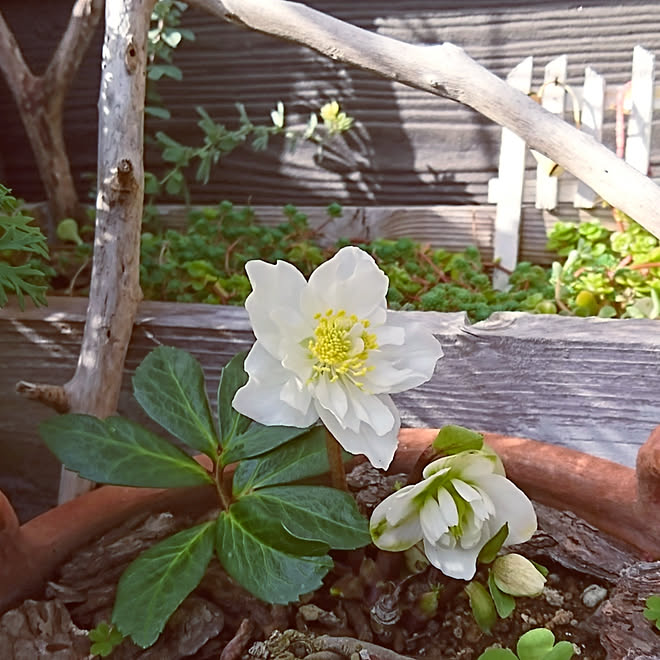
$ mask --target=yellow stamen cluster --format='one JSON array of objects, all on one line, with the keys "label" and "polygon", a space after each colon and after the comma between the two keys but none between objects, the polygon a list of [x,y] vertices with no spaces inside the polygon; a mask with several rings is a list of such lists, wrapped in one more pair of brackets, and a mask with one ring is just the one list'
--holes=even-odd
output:
[{"label": "yellow stamen cluster", "polygon": [[[365,385],[359,380],[374,367],[365,365],[370,351],[378,348],[375,334],[367,332],[369,321],[358,319],[356,315],[347,315],[344,310],[334,311],[330,309],[323,314],[317,313],[314,318],[318,322],[314,332],[314,337],[309,340],[308,347],[311,358],[315,360],[313,378],[328,377],[331,383],[343,376],[361,389]],[[359,334],[354,330],[358,326]]]}]

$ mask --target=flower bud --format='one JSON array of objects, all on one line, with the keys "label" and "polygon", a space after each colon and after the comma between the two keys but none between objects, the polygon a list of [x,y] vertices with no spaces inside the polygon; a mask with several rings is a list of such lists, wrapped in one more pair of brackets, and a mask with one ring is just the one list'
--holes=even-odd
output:
[{"label": "flower bud", "polygon": [[539,595],[543,590],[546,579],[534,565],[531,561],[519,554],[512,553],[498,557],[494,562],[491,568],[496,586],[503,592],[513,596],[524,596],[533,597]]}]

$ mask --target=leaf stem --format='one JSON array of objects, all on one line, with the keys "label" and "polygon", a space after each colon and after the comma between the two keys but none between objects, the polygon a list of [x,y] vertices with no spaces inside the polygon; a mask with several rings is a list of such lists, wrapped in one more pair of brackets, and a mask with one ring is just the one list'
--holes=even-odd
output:
[{"label": "leaf stem", "polygon": [[224,473],[224,467],[219,456],[215,462],[214,471],[214,478],[216,487],[222,506],[225,511],[228,510],[231,502],[231,478],[227,479]]},{"label": "leaf stem", "polygon": [[326,429],[326,446],[330,471],[331,481],[334,488],[348,492],[348,488],[342,455],[342,448],[333,435]]}]

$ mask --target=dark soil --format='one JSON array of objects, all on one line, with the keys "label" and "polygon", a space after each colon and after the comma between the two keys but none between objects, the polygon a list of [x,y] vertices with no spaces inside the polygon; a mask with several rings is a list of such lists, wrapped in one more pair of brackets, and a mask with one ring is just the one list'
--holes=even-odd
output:
[{"label": "dark soil", "polygon": [[[546,529],[519,550],[544,564],[550,571],[545,591],[538,599],[519,598],[513,615],[496,623],[490,636],[482,632],[473,619],[462,582],[447,578],[431,566],[412,574],[401,555],[373,549],[335,553],[335,568],[326,579],[323,588],[290,606],[265,605],[234,584],[214,559],[200,586],[179,608],[154,646],[143,651],[126,639],[111,655],[112,660],[139,658],[164,660],[184,658],[226,660],[401,660],[405,658],[475,660],[484,649],[496,644],[515,650],[516,639],[528,629],[545,626],[553,631],[557,640],[570,640],[576,647],[576,660],[623,659],[611,647],[609,656],[599,642],[609,601],[603,599],[612,594],[616,577],[611,571],[635,562],[635,558],[608,545],[608,560],[601,562],[598,555],[590,575],[573,569],[582,562],[583,548],[569,548],[560,564],[558,548],[572,544],[552,538],[554,531]],[[163,513],[135,518],[74,555],[45,590],[45,602],[28,601],[0,619],[0,657],[21,660],[88,657],[89,643],[85,632],[103,621],[110,621],[117,581],[128,562],[149,545],[199,520]],[[384,483],[367,470],[352,476],[351,485],[359,487],[358,502],[367,510],[379,501],[396,476]],[[660,638],[639,615],[641,630],[650,630],[651,655],[626,655],[630,658],[660,658]],[[583,525],[568,514],[560,524],[577,534]]]}]

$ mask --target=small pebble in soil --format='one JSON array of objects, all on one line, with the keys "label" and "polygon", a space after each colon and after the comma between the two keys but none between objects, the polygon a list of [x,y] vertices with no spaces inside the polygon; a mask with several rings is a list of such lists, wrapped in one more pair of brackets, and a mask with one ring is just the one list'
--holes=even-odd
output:
[{"label": "small pebble in soil", "polygon": [[557,607],[561,607],[564,603],[564,594],[558,590],[551,587],[545,587],[543,592],[543,596],[547,603],[552,606]]},{"label": "small pebble in soil", "polygon": [[592,609],[598,606],[607,596],[607,589],[597,584],[591,584],[585,588],[581,595],[582,603],[587,607]]}]

